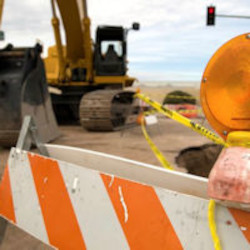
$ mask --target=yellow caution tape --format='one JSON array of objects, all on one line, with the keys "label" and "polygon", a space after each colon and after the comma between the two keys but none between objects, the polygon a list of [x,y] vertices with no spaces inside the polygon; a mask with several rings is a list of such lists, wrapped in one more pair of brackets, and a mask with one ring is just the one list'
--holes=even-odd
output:
[{"label": "yellow caution tape", "polygon": [[[170,109],[171,111],[175,111],[182,114],[198,114],[202,113],[202,110],[200,109],[191,109],[193,110],[188,109],[184,109],[174,110]],[[152,110],[144,112],[144,114],[145,116],[150,115],[157,113],[160,113],[155,109]]]},{"label": "yellow caution tape", "polygon": [[157,158],[164,168],[168,169],[169,170],[173,170],[173,168],[165,158],[161,152],[153,142],[149,136],[146,130],[144,123],[144,121],[142,121],[141,124],[142,131],[144,135],[144,136],[153,152]]},{"label": "yellow caution tape", "polygon": [[210,230],[214,245],[214,249],[216,250],[220,250],[222,249],[221,247],[220,240],[218,236],[216,228],[216,224],[214,216],[215,205],[216,205],[214,200],[210,200],[209,202],[208,211],[208,218],[209,226]]},{"label": "yellow caution tape", "polygon": [[190,128],[196,132],[206,137],[212,141],[217,144],[223,145],[223,146],[228,148],[229,144],[225,142],[222,138],[218,136],[201,125],[179,114],[175,111],[173,111],[152,100],[144,95],[136,92],[135,97],[136,97],[142,100],[154,108],[159,112],[172,119],[184,125],[185,126]]},{"label": "yellow caution tape", "polygon": [[[201,114],[202,112],[202,110],[200,109],[191,109],[193,110],[187,109],[183,109],[175,110],[169,109],[172,111],[176,111],[177,113],[184,114]],[[156,109],[152,109],[152,110],[144,112],[145,117],[146,116],[148,115],[152,115],[158,113],[159,113]]]}]

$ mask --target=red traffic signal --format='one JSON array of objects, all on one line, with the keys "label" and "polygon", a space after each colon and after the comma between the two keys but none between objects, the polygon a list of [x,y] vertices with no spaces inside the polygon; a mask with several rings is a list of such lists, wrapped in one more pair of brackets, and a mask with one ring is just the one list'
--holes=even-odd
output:
[{"label": "red traffic signal", "polygon": [[214,6],[211,6],[207,7],[207,25],[215,25],[215,8]]}]

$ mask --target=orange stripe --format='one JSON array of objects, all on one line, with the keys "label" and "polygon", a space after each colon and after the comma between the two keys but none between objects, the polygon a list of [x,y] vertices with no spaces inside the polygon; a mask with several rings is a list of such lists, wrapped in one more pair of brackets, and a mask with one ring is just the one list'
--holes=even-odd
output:
[{"label": "orange stripe", "polygon": [[14,211],[14,207],[12,197],[12,193],[11,189],[9,173],[8,166],[6,166],[0,186],[0,214],[12,221],[15,222],[16,222],[16,220]]},{"label": "orange stripe", "polygon": [[45,159],[41,157],[28,154],[39,200],[44,220],[50,243],[54,246],[60,249],[86,249],[86,248],[74,210],[72,205],[61,173],[57,162],[49,159]]},{"label": "orange stripe", "polygon": [[[131,249],[163,249],[174,250],[183,249],[174,229],[161,204],[160,201],[152,187],[147,186],[132,182],[117,178],[116,177],[111,187],[109,187],[111,176],[101,175],[102,178],[111,200],[127,239]],[[122,193],[128,212],[128,219],[125,223],[125,217],[124,208],[121,202],[121,198],[119,192],[119,186],[121,187]]]},{"label": "orange stripe", "polygon": [[239,227],[243,229],[244,230],[241,230],[248,242],[250,243],[250,212],[248,212],[240,210],[230,208],[229,210],[237,223]]}]

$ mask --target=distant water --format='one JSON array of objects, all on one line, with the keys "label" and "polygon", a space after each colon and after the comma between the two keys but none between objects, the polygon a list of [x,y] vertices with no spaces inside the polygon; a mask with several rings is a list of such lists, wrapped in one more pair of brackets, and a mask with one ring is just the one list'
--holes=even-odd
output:
[{"label": "distant water", "polygon": [[135,83],[134,86],[139,86],[154,87],[158,88],[163,87],[184,87],[199,88],[200,86],[200,82],[196,81],[142,81]]}]

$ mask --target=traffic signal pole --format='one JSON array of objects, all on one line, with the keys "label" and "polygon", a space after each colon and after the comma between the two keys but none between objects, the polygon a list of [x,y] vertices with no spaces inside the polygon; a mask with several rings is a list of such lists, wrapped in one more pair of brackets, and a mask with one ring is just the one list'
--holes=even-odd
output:
[{"label": "traffic signal pole", "polygon": [[214,16],[219,17],[234,18],[239,18],[250,19],[250,16],[246,16],[236,15],[230,15],[218,14],[220,15],[216,15]]}]

